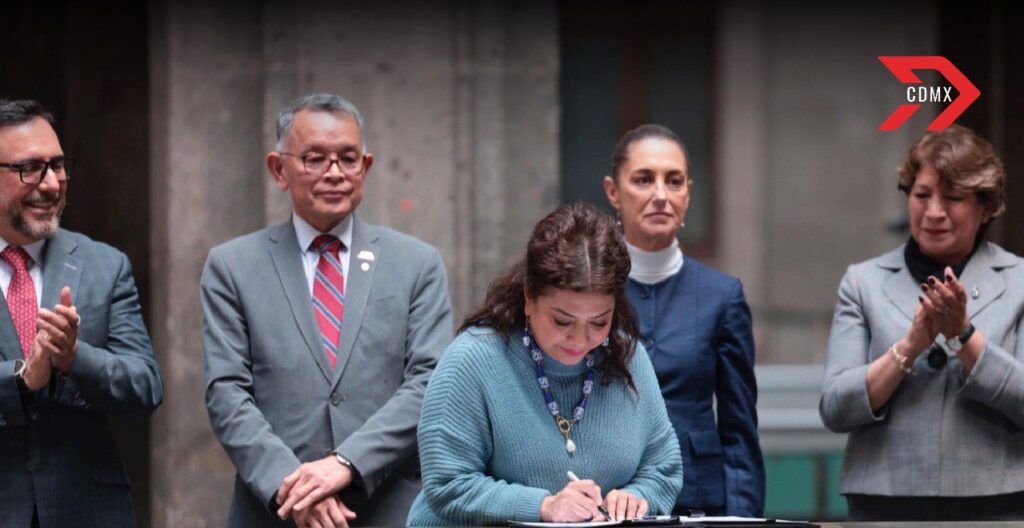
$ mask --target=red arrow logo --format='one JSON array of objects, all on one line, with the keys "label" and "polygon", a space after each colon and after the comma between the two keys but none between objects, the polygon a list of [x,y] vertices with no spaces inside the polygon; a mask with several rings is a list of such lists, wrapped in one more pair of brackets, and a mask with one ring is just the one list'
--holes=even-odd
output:
[{"label": "red arrow logo", "polygon": [[[980,91],[968,80],[966,76],[947,59],[940,56],[879,56],[878,58],[896,78],[905,84],[924,84],[912,71],[914,70],[935,70],[942,74],[959,93],[958,97],[938,116],[926,127],[930,132],[948,128],[980,95]],[[922,105],[918,104],[903,104],[894,111],[878,129],[882,131],[893,131],[903,124]]]}]

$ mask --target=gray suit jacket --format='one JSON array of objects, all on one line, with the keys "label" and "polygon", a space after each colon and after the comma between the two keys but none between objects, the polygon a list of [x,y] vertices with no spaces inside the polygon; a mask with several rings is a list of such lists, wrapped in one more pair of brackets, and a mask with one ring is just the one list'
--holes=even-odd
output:
[{"label": "gray suit jacket", "polygon": [[439,253],[430,246],[409,236],[354,219],[350,269],[346,271],[346,302],[336,366],[332,371],[323,351],[292,221],[232,240],[211,250],[201,280],[206,370],[206,401],[213,430],[238,470],[228,526],[284,526],[267,507],[285,477],[303,463],[321,458],[334,449],[352,462],[361,479],[341,496],[358,515],[357,524],[401,525],[420,487],[416,432],[424,390],[440,355],[451,340],[453,327],[446,273]]},{"label": "gray suit jacket", "polygon": [[163,384],[139,307],[138,296],[127,256],[111,247],[62,228],[44,247],[42,258],[43,289],[40,306],[50,308],[59,303],[59,290],[68,285],[81,318],[76,357],[65,381],[33,393],[22,402],[13,374],[15,361],[23,356],[6,302],[0,302],[0,527],[29,527],[34,505],[38,508],[40,527],[81,526],[135,526],[127,476],[107,424],[107,415],[147,416],[163,401]]},{"label": "gray suit jacket", "polygon": [[828,358],[819,410],[824,423],[833,431],[850,433],[841,475],[841,492],[880,495],[943,496],[988,495],[1024,491],[1024,317],[1024,266],[1020,258],[987,241],[980,246],[959,279],[968,292],[968,314],[985,338],[984,350],[969,375],[954,352],[946,350],[949,360],[941,370],[928,366],[926,350],[916,361],[917,376],[906,376],[879,416],[870,411],[865,383],[868,365],[908,332],[921,289],[906,268],[902,248],[849,268],[842,281],[829,341]]}]

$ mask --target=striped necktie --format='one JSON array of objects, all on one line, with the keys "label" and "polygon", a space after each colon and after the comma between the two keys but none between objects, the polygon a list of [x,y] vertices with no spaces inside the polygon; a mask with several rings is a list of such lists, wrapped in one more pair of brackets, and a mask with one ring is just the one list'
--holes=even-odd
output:
[{"label": "striped necktie", "polygon": [[313,305],[324,349],[331,368],[335,367],[338,347],[340,342],[341,324],[343,317],[345,299],[344,294],[344,275],[339,253],[343,243],[336,237],[331,235],[320,235],[314,239],[312,246],[320,255],[315,272],[313,287]]},{"label": "striped necktie", "polygon": [[39,307],[37,303],[35,285],[28,271],[31,258],[23,248],[16,246],[9,245],[0,253],[0,257],[10,265],[13,273],[7,291],[6,299],[9,312],[17,334],[24,358],[28,359],[37,331],[37,325],[36,320]]}]

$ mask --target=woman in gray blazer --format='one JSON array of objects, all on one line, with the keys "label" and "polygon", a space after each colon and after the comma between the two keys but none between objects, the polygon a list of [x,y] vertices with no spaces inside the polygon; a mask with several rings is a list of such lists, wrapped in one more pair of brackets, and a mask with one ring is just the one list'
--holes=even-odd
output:
[{"label": "woman in gray blazer", "polygon": [[913,145],[900,172],[899,188],[907,194],[911,236],[906,244],[889,253],[849,267],[841,282],[829,342],[827,366],[819,410],[824,423],[834,432],[849,432],[839,490],[847,497],[850,520],[959,520],[1024,519],[1024,286],[1023,259],[983,239],[990,222],[1005,209],[1005,172],[991,145],[966,127],[954,126],[942,131],[928,132]]}]

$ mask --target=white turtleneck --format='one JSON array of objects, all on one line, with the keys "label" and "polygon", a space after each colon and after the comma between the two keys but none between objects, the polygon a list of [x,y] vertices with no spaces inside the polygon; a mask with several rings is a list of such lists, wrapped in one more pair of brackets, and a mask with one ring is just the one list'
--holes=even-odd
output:
[{"label": "white turtleneck", "polygon": [[678,244],[678,240],[673,237],[672,243],[664,249],[652,252],[643,250],[627,242],[626,243],[631,260],[631,270],[629,274],[630,278],[644,284],[652,285],[662,281],[678,273],[684,265],[684,259],[682,251]]}]

